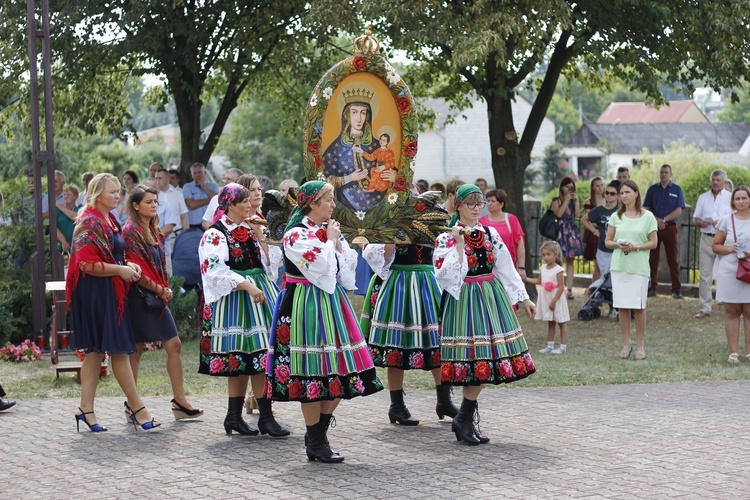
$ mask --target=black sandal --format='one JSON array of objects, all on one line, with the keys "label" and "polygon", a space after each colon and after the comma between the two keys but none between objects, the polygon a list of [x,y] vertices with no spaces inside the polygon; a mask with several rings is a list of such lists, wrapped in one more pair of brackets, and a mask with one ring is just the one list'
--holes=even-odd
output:
[{"label": "black sandal", "polygon": [[173,398],[170,402],[174,405],[178,407],[176,408],[172,407],[172,411],[176,420],[187,419],[192,418],[196,418],[203,415],[204,411],[201,409],[187,409],[177,401]]}]

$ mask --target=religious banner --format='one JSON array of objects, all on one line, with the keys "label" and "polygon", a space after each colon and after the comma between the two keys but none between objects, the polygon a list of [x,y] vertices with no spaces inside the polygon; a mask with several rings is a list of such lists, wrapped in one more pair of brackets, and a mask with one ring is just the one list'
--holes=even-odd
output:
[{"label": "religious banner", "polygon": [[353,243],[433,243],[436,226],[443,226],[448,218],[444,208],[435,204],[439,197],[434,193],[425,193],[418,197],[410,193],[418,141],[418,119],[412,96],[406,84],[391,65],[380,55],[380,45],[368,30],[354,44],[354,55],[336,64],[323,75],[312,93],[305,115],[304,142],[304,160],[306,179],[326,180],[335,186],[337,206],[332,217],[341,223],[342,234]]}]

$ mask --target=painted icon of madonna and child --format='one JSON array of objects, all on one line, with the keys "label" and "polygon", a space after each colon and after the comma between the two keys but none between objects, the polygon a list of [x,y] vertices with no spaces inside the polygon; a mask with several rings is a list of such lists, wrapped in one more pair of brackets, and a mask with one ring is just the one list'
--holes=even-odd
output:
[{"label": "painted icon of madonna and child", "polygon": [[324,169],[323,173],[336,188],[338,200],[353,211],[368,211],[383,201],[387,193],[397,178],[396,163],[396,156],[393,150],[389,148],[392,139],[389,133],[381,133],[377,138],[373,134],[373,116],[371,103],[374,93],[364,88],[358,88],[343,92],[345,103],[341,116],[341,131],[337,138],[326,149],[322,157]]}]

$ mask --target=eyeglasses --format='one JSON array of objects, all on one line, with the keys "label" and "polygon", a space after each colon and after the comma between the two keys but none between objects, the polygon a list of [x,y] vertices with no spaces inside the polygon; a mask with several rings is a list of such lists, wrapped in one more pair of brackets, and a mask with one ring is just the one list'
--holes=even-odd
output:
[{"label": "eyeglasses", "polygon": [[478,202],[473,204],[467,203],[466,206],[470,209],[475,209],[477,208],[481,209],[485,207],[486,206],[486,202]]},{"label": "eyeglasses", "polygon": [[616,196],[617,194],[617,192],[615,192],[605,191],[604,195]]}]

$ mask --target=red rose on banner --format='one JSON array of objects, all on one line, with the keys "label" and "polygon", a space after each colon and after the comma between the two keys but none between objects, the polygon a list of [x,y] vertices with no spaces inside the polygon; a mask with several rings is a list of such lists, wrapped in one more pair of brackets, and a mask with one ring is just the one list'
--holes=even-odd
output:
[{"label": "red rose on banner", "polygon": [[394,190],[397,191],[406,191],[408,186],[408,184],[405,178],[403,177],[398,177],[395,182],[394,186]]},{"label": "red rose on banner", "polygon": [[312,154],[316,155],[319,153],[320,147],[320,142],[316,141],[308,144],[307,149]]},{"label": "red rose on banner", "polygon": [[404,149],[404,153],[407,157],[414,158],[417,154],[418,149],[418,145],[417,141],[411,141],[406,145]]},{"label": "red rose on banner", "polygon": [[406,97],[401,97],[397,99],[397,105],[402,115],[403,114],[407,114],[412,108],[411,104],[408,98]]},{"label": "red rose on banner", "polygon": [[247,241],[250,237],[250,233],[248,229],[242,226],[239,226],[230,233],[236,240],[243,243]]},{"label": "red rose on banner", "polygon": [[242,256],[242,249],[237,247],[235,247],[231,249],[230,254],[231,257],[236,259]]},{"label": "red rose on banner", "polygon": [[319,169],[320,169],[323,167],[323,163],[321,158],[319,156],[315,156],[314,159],[316,168]]},{"label": "red rose on banner", "polygon": [[320,241],[324,243],[328,241],[327,232],[326,230],[321,228],[322,229],[317,230],[315,234]]},{"label": "red rose on banner", "polygon": [[424,212],[427,208],[427,207],[424,203],[420,201],[421,202],[417,202],[415,206],[416,211],[420,213]]},{"label": "red rose on banner", "polygon": [[365,69],[367,64],[367,62],[365,58],[361,56],[359,56],[354,58],[353,65],[356,70],[361,71]]}]

